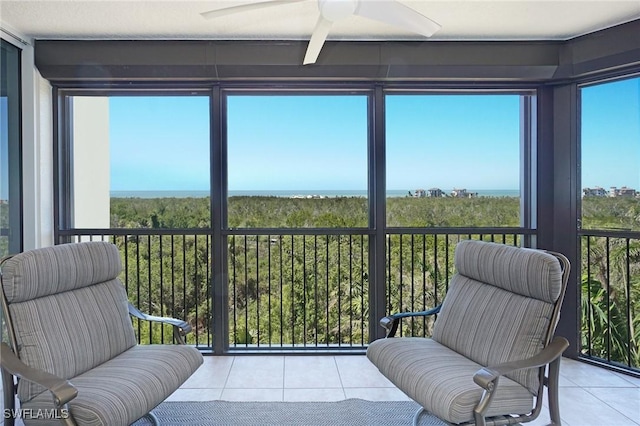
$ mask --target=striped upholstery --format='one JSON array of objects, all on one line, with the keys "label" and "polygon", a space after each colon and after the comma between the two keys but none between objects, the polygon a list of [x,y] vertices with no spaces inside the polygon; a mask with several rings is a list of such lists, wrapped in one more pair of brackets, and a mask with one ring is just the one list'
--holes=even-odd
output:
[{"label": "striped upholstery", "polygon": [[116,278],[121,270],[121,262],[119,253],[115,245],[105,242],[93,242],[89,243],[68,244],[28,251],[15,256],[4,263],[2,269],[3,288],[9,304],[38,298],[88,286]]},{"label": "striped upholstery", "polygon": [[[482,366],[474,362],[431,339],[419,338],[390,338],[375,341],[370,345],[367,354],[369,358],[389,380],[415,401],[440,418],[453,423],[459,423],[472,420],[473,409],[482,396],[482,389],[474,383],[473,376]],[[518,384],[508,379],[501,379],[500,385],[489,410],[488,416],[514,412],[528,413],[533,405],[533,397],[528,391]]]},{"label": "striped upholstery", "polygon": [[[558,260],[552,255],[539,251],[477,241],[461,241],[456,247],[455,258],[456,273],[452,279],[440,312],[434,325],[432,339],[418,338],[391,338],[374,341],[369,345],[367,356],[388,379],[429,411],[449,422],[458,423],[472,420],[474,408],[481,398],[482,389],[473,382],[473,375],[482,367],[531,357],[545,346],[555,303],[561,294],[562,284],[562,271]],[[502,414],[528,414],[533,407],[533,397],[537,394],[539,386],[538,368],[516,372],[500,379],[500,384],[486,417]]]},{"label": "striped upholstery", "polygon": [[[123,352],[136,344],[136,339],[127,308],[127,297],[123,286],[117,279],[76,290],[9,305],[9,309],[14,323],[19,351],[20,360],[33,367],[44,370],[61,377],[69,379],[83,373]],[[41,386],[25,381],[21,381],[17,391],[21,401],[26,401],[44,390]]]},{"label": "striped upholstery", "polygon": [[[117,277],[121,270],[120,254],[116,246],[106,242],[86,242],[39,249],[19,254],[5,262],[2,269],[3,289],[7,298],[18,347],[18,356],[26,364],[68,380],[78,389],[78,395],[69,405],[78,425],[127,425],[146,414],[180,386],[202,363],[202,355],[193,347],[176,345],[138,346],[128,311],[128,302],[124,287]],[[22,379],[17,387],[22,408],[53,408],[52,395],[44,388]]]},{"label": "striped upholstery", "polygon": [[[109,361],[70,380],[79,390],[78,396],[70,402],[69,407],[72,414],[80,426],[125,426],[146,414],[176,390],[198,367],[202,362],[202,357],[198,350],[192,347],[183,345],[141,345],[132,348]],[[30,401],[21,405],[25,408],[38,409],[53,409],[52,399],[49,392],[45,392]],[[49,423],[35,421],[33,425],[43,425]]]},{"label": "striped upholstery", "polygon": [[[555,301],[559,297],[562,284],[562,273],[560,265],[555,257],[544,252],[490,243],[468,240],[457,244],[455,256],[455,265],[458,272],[451,280],[447,294],[433,331],[434,340],[484,366],[528,358],[537,353],[547,344],[546,340]],[[508,376],[529,389],[533,394],[537,393],[539,382],[537,369],[530,369],[517,372]]]},{"label": "striped upholstery", "polygon": [[457,244],[455,254],[455,266],[459,274],[490,285],[518,294],[551,303],[555,303],[559,297],[562,286],[562,272],[559,262],[553,255],[537,250],[471,240],[465,240]]}]

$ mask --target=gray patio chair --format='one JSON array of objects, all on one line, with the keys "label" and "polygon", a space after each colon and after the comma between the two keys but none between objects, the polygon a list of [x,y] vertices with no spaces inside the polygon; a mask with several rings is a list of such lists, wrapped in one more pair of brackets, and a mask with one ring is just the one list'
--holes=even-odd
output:
[{"label": "gray patio chair", "polygon": [[[552,424],[560,425],[558,397],[558,380],[561,355],[568,346],[567,340],[561,337],[553,337],[558,320],[570,269],[569,261],[562,254],[469,240],[458,243],[455,253],[456,274],[452,278],[442,305],[426,312],[394,314],[382,319],[381,324],[387,331],[387,338],[376,340],[368,347],[367,356],[387,378],[422,407],[414,418],[414,424],[418,423],[420,414],[425,410],[451,424],[504,425],[531,421],[538,417],[542,409],[543,387],[548,388],[548,405]],[[437,314],[431,338],[413,337],[394,337],[402,318],[423,316]]]},{"label": "gray patio chair", "polygon": [[[127,425],[145,416],[158,423],[151,410],[173,393],[202,363],[202,355],[193,347],[185,345],[137,345],[130,314],[146,320],[163,322],[172,326],[178,343],[184,343],[184,335],[192,329],[185,321],[143,315],[129,303],[124,287],[117,277],[121,270],[120,254],[116,246],[106,242],[83,242],[27,251],[4,260],[2,264],[2,313],[7,324],[9,345],[2,343],[0,362],[2,370],[5,409],[13,409],[16,390],[25,425],[61,424],[70,425],[101,425],[108,426]],[[5,425],[13,425],[13,418],[5,419]],[[17,376],[17,390],[13,385]]]}]

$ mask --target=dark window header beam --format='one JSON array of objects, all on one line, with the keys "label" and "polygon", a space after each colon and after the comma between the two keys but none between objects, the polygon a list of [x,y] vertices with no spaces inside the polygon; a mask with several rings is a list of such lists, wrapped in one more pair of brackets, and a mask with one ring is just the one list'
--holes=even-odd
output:
[{"label": "dark window header beam", "polygon": [[634,36],[640,33],[640,19],[631,22],[566,41],[419,41],[357,42],[349,41],[327,42],[316,65],[301,66],[307,41],[221,41],[199,40],[36,40],[35,45],[35,64],[46,79],[57,82],[190,81],[392,81],[525,82],[553,82],[582,77],[602,71],[610,71],[640,64],[640,38]]}]

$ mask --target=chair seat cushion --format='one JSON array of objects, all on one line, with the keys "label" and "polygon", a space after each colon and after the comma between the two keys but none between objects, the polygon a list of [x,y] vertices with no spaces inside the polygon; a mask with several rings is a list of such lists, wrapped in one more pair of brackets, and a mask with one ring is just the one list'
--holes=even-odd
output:
[{"label": "chair seat cushion", "polygon": [[[78,396],[69,403],[70,410],[79,426],[109,426],[128,425],[146,414],[173,393],[204,361],[198,349],[184,345],[137,345],[114,358],[70,380],[78,390]],[[30,401],[23,404],[23,408],[36,410],[54,408],[50,392],[45,391]],[[47,423],[38,421],[33,423],[39,425]],[[58,420],[50,423],[58,425]]]},{"label": "chair seat cushion", "polygon": [[[368,347],[367,356],[380,371],[385,376],[400,389],[430,412],[442,419],[452,423],[462,423],[473,419],[473,410],[481,398],[483,391],[473,380],[473,376],[482,366],[439,343],[427,338],[406,337],[381,339],[372,342]],[[526,388],[506,377],[500,377],[498,389],[486,417],[508,414],[527,414],[533,409],[533,396]]]}]

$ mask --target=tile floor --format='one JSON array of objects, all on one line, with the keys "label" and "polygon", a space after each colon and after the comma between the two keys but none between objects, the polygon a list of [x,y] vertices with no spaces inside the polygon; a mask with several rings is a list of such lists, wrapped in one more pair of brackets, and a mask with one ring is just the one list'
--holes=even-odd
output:
[{"label": "tile floor", "polygon": [[[354,398],[380,401],[407,400],[406,396],[381,375],[365,356],[206,356],[203,365],[187,382],[168,399],[175,401],[206,401],[211,400],[246,401],[332,401]],[[561,415],[564,426],[640,426],[640,379],[617,373],[565,358],[561,366],[560,401]],[[540,418],[528,425],[539,426],[548,424],[548,415],[544,410]]]},{"label": "tile floor", "polygon": [[[169,400],[199,401],[206,400],[253,401],[332,401],[350,398],[359,398],[369,400],[404,400],[409,399],[377,371],[365,356],[339,356],[206,356],[202,366]],[[560,401],[561,417],[565,426],[640,426],[640,379],[613,372],[569,359],[564,359],[561,365]],[[539,419],[527,424],[534,426],[546,425],[549,421],[548,414],[543,411]]]}]

